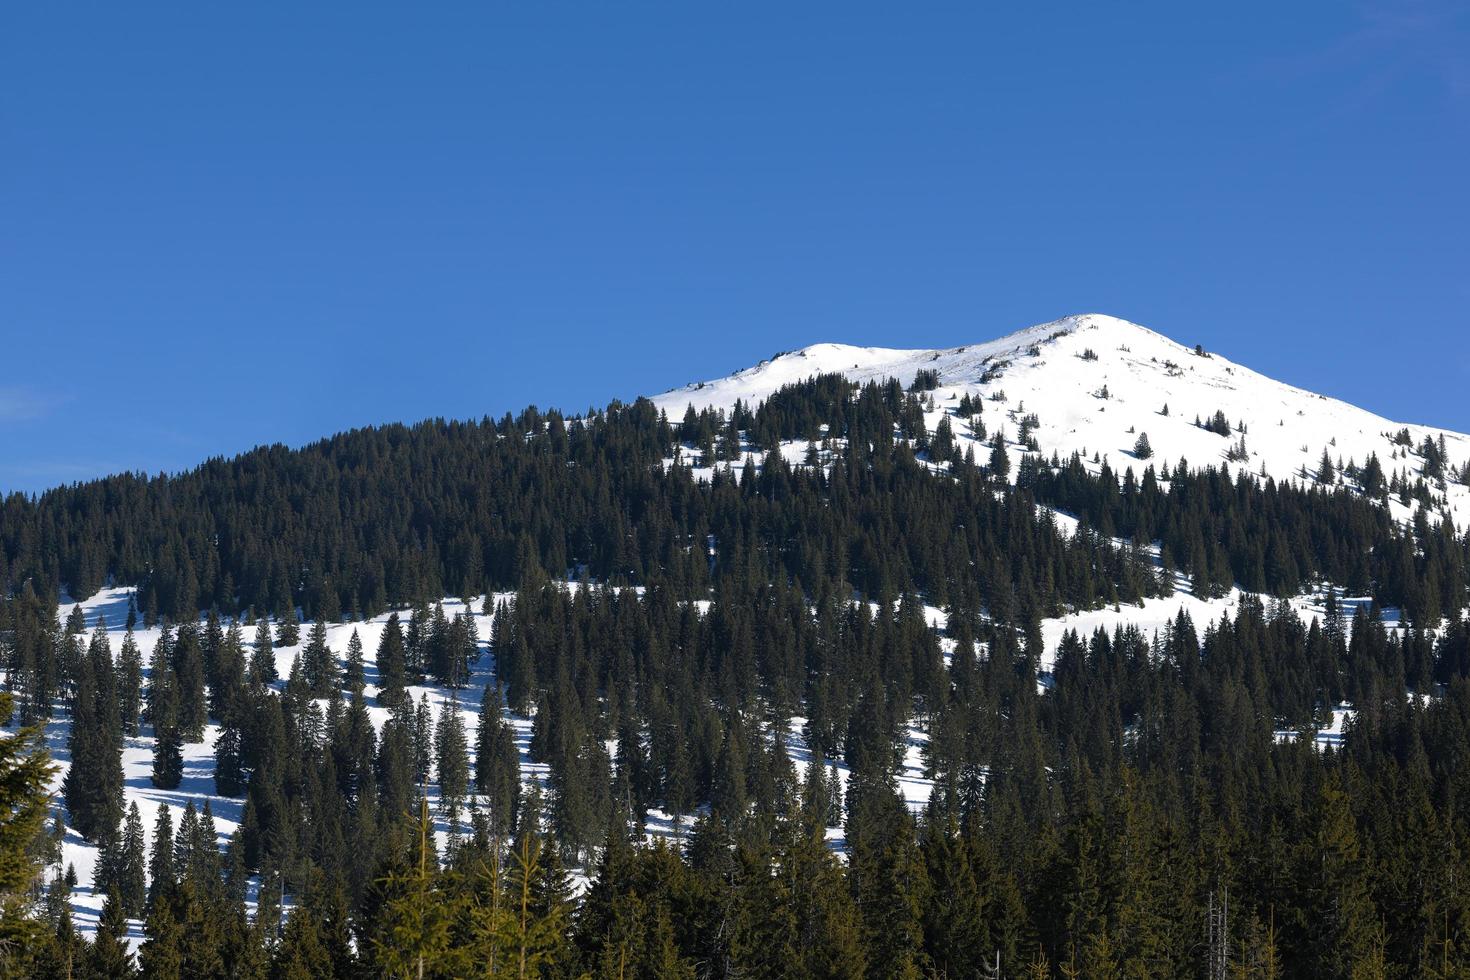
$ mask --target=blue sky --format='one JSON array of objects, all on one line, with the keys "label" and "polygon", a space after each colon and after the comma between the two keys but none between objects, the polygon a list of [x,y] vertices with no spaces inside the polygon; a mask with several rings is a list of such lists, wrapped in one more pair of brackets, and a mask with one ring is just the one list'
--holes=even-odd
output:
[{"label": "blue sky", "polygon": [[1462,2],[819,4],[20,4],[7,11],[0,55],[0,490],[31,490],[122,469],[171,470],[268,441],[298,444],[355,424],[502,413],[532,403],[580,409],[728,372],[780,350],[825,340],[895,346],[954,346],[1083,310],[1123,315],[1281,378],[1398,418],[1470,430],[1470,181],[1470,15]]}]

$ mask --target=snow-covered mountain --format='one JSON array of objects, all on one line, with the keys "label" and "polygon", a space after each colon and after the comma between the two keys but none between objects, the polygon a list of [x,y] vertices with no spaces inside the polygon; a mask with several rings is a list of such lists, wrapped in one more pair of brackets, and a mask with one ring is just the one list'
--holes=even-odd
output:
[{"label": "snow-covered mountain", "polygon": [[[726,377],[673,389],[652,399],[676,422],[688,407],[729,409],[738,399],[752,406],[777,389],[819,374],[840,373],[857,382],[895,377],[907,386],[921,370],[938,372],[931,426],[966,394],[983,399],[982,421],[992,436],[999,424],[1015,453],[1022,420],[1036,416],[1030,433],[1042,454],[1105,460],[1117,471],[1143,465],[1133,452],[1140,434],[1147,434],[1155,465],[1223,466],[1281,480],[1317,481],[1324,450],[1338,471],[1376,455],[1387,477],[1402,473],[1412,483],[1424,474],[1426,460],[1418,451],[1426,438],[1444,441],[1448,480],[1426,479],[1430,489],[1461,526],[1470,512],[1470,488],[1454,478],[1470,461],[1470,436],[1432,427],[1391,421],[1355,406],[1276,381],[1216,354],[1187,347],[1143,326],[1106,315],[1084,314],[1030,327],[992,341],[945,350],[903,350],[825,343],[782,354]],[[1199,426],[1222,412],[1233,430],[1227,437]],[[1246,458],[1228,458],[1243,436]],[[965,439],[965,426],[956,426],[956,436]],[[1398,517],[1410,511],[1394,505]]]},{"label": "snow-covered mountain", "polygon": [[[898,350],[823,344],[781,355],[721,379],[675,389],[653,399],[676,422],[689,406],[729,409],[738,399],[752,406],[780,387],[820,374],[840,373],[859,381],[896,378],[907,386],[922,371],[938,372],[928,422],[931,430],[966,397],[983,402],[979,417],[991,433],[1002,429],[1014,454],[1023,420],[1037,416],[1028,429],[1041,453],[1108,461],[1116,470],[1143,465],[1133,452],[1139,433],[1148,433],[1155,464],[1218,465],[1281,479],[1314,480],[1324,448],[1336,467],[1377,455],[1387,474],[1421,475],[1427,460],[1417,451],[1426,438],[1443,441],[1450,470],[1460,471],[1470,459],[1470,436],[1390,421],[1350,405],[1277,382],[1216,355],[1197,352],[1143,327],[1108,316],[1081,315],[1030,328],[990,342],[947,350]],[[138,804],[149,827],[162,806],[177,825],[187,803],[209,801],[222,843],[242,820],[243,798],[220,795],[213,780],[216,725],[210,724],[201,741],[184,746],[184,782],[176,789],[158,789],[149,778],[156,741],[150,730],[127,739],[123,754],[126,802]],[[1064,632],[1136,626],[1148,634],[1164,629],[1183,610],[1201,627],[1236,611],[1244,596],[1238,589],[1216,598],[1197,598],[1181,575],[1176,593],[1132,606],[1075,610],[1042,623],[1045,669]],[[94,932],[104,897],[91,891],[98,850],[68,827],[62,842],[62,861],[78,871],[71,905],[76,925],[85,933]],[[432,686],[411,687],[413,697],[427,697],[434,715],[457,709],[471,733],[479,722],[478,691],[496,679],[488,645],[484,642],[466,693]],[[102,623],[115,652],[122,644],[132,588],[117,585],[78,603],[88,630]],[[389,614],[329,625],[326,641],[341,659],[354,632],[364,643],[369,699],[377,696],[375,652]],[[915,718],[906,734],[907,749],[899,775],[900,792],[912,807],[922,807],[931,788],[920,749],[929,736],[923,719]],[[544,783],[548,767],[529,758],[531,719],[503,711],[516,737],[524,784]],[[61,711],[46,726],[46,740],[59,766],[53,784],[58,790],[69,760],[70,717]],[[471,615],[480,637],[490,637],[493,621],[483,598],[444,598],[446,615]],[[1452,512],[1470,512],[1470,488],[1452,479],[1434,489]],[[656,810],[647,814],[650,835],[680,837],[689,827]],[[792,720],[787,744],[800,776],[809,759],[799,717]],[[1306,619],[1323,614],[1321,593],[1292,598],[1290,606]],[[1197,426],[1218,411],[1246,431],[1224,436]],[[276,649],[277,672],[286,677],[303,648],[301,643]],[[1340,704],[1319,744],[1334,744],[1351,709]],[[135,638],[146,654],[160,638],[159,627],[139,628]],[[1249,456],[1243,461],[1225,458],[1243,434]],[[376,726],[382,726],[388,711],[374,700],[368,712]],[[63,624],[75,603],[63,597],[56,619]],[[957,440],[971,439],[967,425],[952,417]],[[788,459],[800,463],[805,443],[789,445]],[[946,612],[929,606],[930,622],[942,628]],[[1077,526],[1067,515],[1056,515],[1063,530]],[[1386,625],[1398,626],[1397,610],[1386,610]],[[841,829],[833,826],[827,835],[841,847]],[[1368,599],[1338,596],[1349,608]],[[1409,508],[1393,503],[1397,516],[1409,516]],[[135,945],[142,937],[137,923],[130,934]],[[846,766],[837,761],[838,779],[846,779]],[[1410,446],[1397,436],[1407,428]]]}]

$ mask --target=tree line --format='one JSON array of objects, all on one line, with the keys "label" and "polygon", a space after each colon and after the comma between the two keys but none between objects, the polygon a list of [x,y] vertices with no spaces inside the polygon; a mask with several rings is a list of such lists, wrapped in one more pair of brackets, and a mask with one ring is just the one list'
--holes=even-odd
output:
[{"label": "tree line", "polygon": [[[78,940],[65,898],[72,885],[23,777],[0,925],[29,937],[3,955],[39,976],[437,976],[989,976],[1183,976],[1225,964],[1234,976],[1463,976],[1470,967],[1463,756],[1470,727],[1470,633],[1463,627],[1465,543],[1447,521],[1396,526],[1361,492],[1234,479],[1206,468],[1123,473],[1023,454],[1014,486],[1002,419],[984,464],[925,433],[923,393],[820,377],[753,409],[688,414],[675,426],[643,404],[565,422],[530,411],[515,421],[353,433],[282,460],[279,473],[253,454],[161,483],[144,514],[109,505],[76,523],[127,529],[103,540],[138,548],[165,497],[185,527],[235,528],[264,488],[298,468],[363,488],[304,508],[343,542],[412,538],[417,571],[365,606],[362,591],[314,585],[310,534],[233,549],[228,535],[187,543],[177,555],[233,557],[193,566],[203,616],[173,614],[151,572],[136,616],[162,624],[153,650],[53,610],[68,554],[6,545],[13,589],[0,606],[0,644],[15,721],[69,720],[71,768],[61,790],[69,824],[100,848],[95,885],[107,904],[96,942]],[[1304,623],[1284,602],[1248,597],[1218,622],[1070,635],[1043,650],[1043,617],[1168,593],[1177,567],[1207,596],[1237,582],[1283,596],[1328,580],[1375,598]],[[217,792],[242,801],[239,827],[222,848],[209,806],[187,808],[179,827],[124,806],[120,754],[125,738],[152,739],[155,784],[179,786],[183,748],[213,727]],[[448,582],[510,583],[487,638],[430,600]],[[237,557],[296,546],[283,598],[246,601]],[[42,528],[101,485],[16,502],[29,530],[4,539],[57,542]],[[370,658],[359,636],[331,650],[326,619],[396,606]],[[932,791],[926,806],[910,806],[897,777],[917,731]],[[512,515],[550,500],[584,505],[544,540]],[[1339,750],[1317,751],[1310,736],[1341,700],[1357,709]],[[546,767],[545,781],[524,782],[509,717],[530,718],[529,760]],[[438,542],[499,523],[506,533],[448,558]],[[683,843],[645,843],[657,820],[694,822]],[[492,488],[445,484],[480,467],[512,469]],[[724,456],[745,472],[694,480],[689,466]],[[425,465],[409,472],[368,448],[385,441]],[[142,919],[146,938],[135,960],[121,942],[128,918]],[[411,688],[432,682],[453,693],[438,713]],[[786,465],[777,448],[806,440],[812,466]],[[0,765],[19,765],[34,728],[7,742]],[[1378,610],[1389,603],[1411,610],[1405,629],[1386,629]],[[303,643],[287,677],[276,677],[276,647]],[[473,433],[495,465],[454,459]],[[1077,515],[1083,530],[1063,535],[1049,507]],[[229,472],[254,472],[254,488],[225,489]],[[411,483],[443,497],[388,499]],[[397,510],[407,519],[375,529],[368,517]],[[590,880],[577,896],[569,868]]]}]

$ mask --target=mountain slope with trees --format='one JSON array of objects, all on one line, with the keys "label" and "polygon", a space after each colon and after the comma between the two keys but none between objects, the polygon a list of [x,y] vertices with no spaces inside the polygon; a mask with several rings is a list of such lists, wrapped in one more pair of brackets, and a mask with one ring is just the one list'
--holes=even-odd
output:
[{"label": "mountain slope with trees", "polygon": [[[984,976],[999,956],[1003,976],[1206,976],[1209,963],[1249,976],[1456,976],[1470,968],[1464,753],[1470,734],[1470,633],[1465,629],[1467,541],[1431,498],[1388,507],[1364,480],[1297,480],[1157,454],[1122,466],[978,433],[993,404],[943,397],[945,376],[899,380],[824,374],[776,389],[763,401],[666,417],[647,399],[575,418],[534,410],[500,420],[358,430],[295,451],[273,446],[169,478],[116,477],[6,501],[0,517],[0,648],[14,724],[46,724],[65,753],[55,832],[33,842],[47,873],[30,884],[41,976],[84,962],[99,975],[127,975],[129,918],[142,924],[135,965],[148,976],[432,976]],[[1154,635],[1126,626],[1046,641],[1049,620],[1166,597],[1181,580],[1201,599],[1247,590],[1212,623],[1179,615]],[[57,605],[112,583],[137,583],[136,603],[106,629]],[[1339,752],[1277,734],[1314,728],[1339,701],[1357,708]],[[79,939],[67,897],[76,886],[97,889],[95,940]],[[916,751],[933,786],[921,808],[902,794],[899,776]],[[59,857],[84,838],[97,863],[74,887]],[[1313,589],[1327,597],[1323,618],[1305,622],[1286,600]],[[173,805],[135,813],[140,780]],[[441,597],[492,593],[467,615]],[[1367,598],[1348,615],[1335,601],[1341,587]],[[660,822],[691,828],[672,842],[655,832]],[[1405,610],[1391,629],[1377,616],[1388,605]]]}]

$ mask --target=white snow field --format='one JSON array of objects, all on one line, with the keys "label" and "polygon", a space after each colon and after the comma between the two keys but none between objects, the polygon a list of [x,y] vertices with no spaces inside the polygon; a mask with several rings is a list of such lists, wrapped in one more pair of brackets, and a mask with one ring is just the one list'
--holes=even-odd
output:
[{"label": "white snow field", "polygon": [[[1022,450],[1017,438],[1021,421],[1030,414],[1038,418],[1032,433],[1043,457],[1081,455],[1095,472],[1094,455],[1118,472],[1187,461],[1192,469],[1207,465],[1285,480],[1316,482],[1324,449],[1337,469],[1376,454],[1387,478],[1399,471],[1412,481],[1421,475],[1423,459],[1416,454],[1424,439],[1443,440],[1450,465],[1457,470],[1470,463],[1470,436],[1440,428],[1391,421],[1352,405],[1273,380],[1211,352],[1205,355],[1138,324],[1102,314],[1083,314],[1024,329],[996,340],[946,350],[903,350],[825,343],[782,354],[722,378],[678,387],[651,399],[676,423],[689,406],[729,410],[738,400],[752,407],[775,390],[820,374],[839,373],[858,383],[896,378],[907,387],[921,369],[939,372],[927,423],[930,429],[966,394],[983,399],[982,421],[992,435],[1002,425],[1013,456]],[[1461,526],[1470,514],[1470,487],[1451,479],[1443,489],[1445,508]],[[1195,420],[1207,421],[1219,410],[1237,431],[1226,437],[1195,426]],[[1132,453],[1139,434],[1147,433],[1154,455],[1146,464]],[[1231,461],[1225,456],[1244,434],[1247,459]],[[785,453],[789,461],[799,462],[806,445],[800,442]],[[965,425],[955,424],[955,435],[962,448],[968,436]],[[1406,429],[1413,445],[1405,448],[1393,439]],[[1413,512],[1393,502],[1396,517],[1407,518]],[[984,463],[984,447],[977,447],[977,459]]]}]

